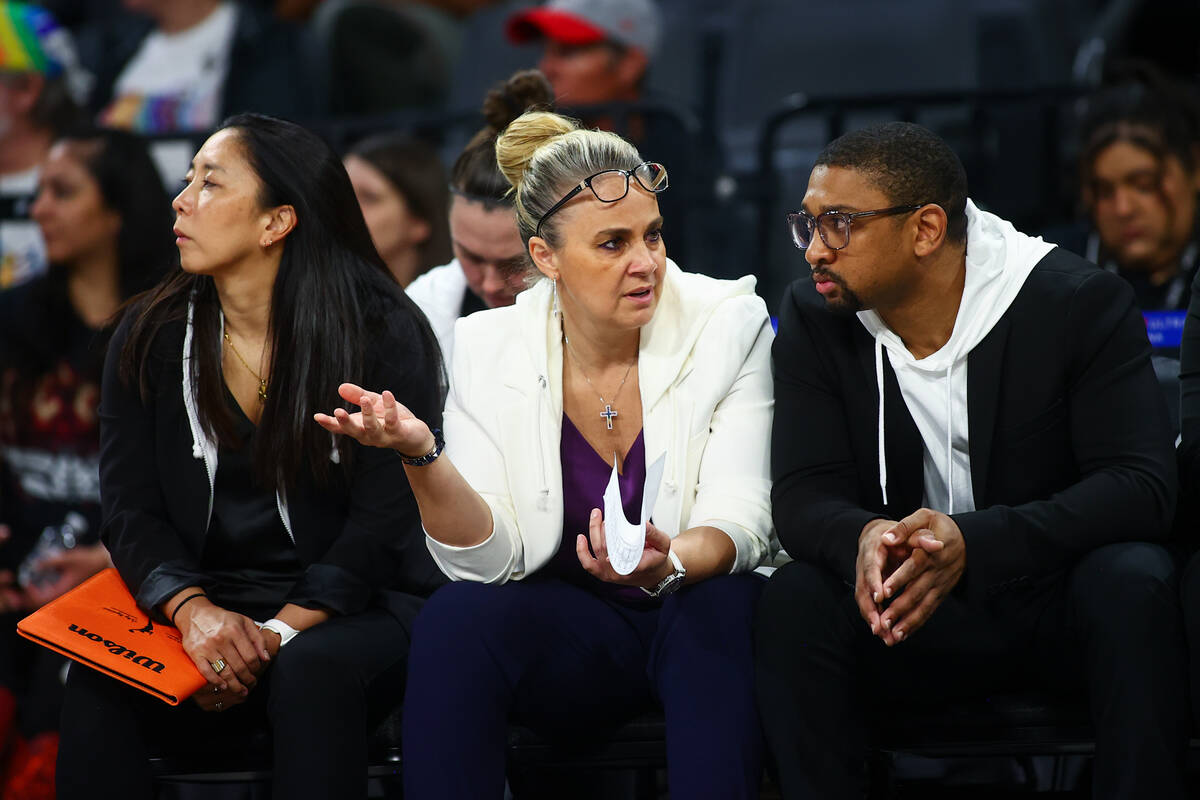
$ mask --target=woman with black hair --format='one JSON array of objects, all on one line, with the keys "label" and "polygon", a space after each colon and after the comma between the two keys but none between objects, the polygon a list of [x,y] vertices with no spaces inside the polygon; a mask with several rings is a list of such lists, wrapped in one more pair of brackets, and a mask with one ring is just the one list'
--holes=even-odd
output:
[{"label": "woman with black hair", "polygon": [[527,284],[528,266],[517,224],[511,187],[496,164],[495,149],[499,134],[527,109],[553,109],[553,91],[547,79],[537,70],[522,70],[488,92],[481,109],[486,123],[472,138],[452,166],[450,181],[449,227],[454,259],[425,273],[406,288],[408,293],[430,320],[448,364],[452,357],[455,321],[476,311],[510,305]]},{"label": "woman with black hair", "polygon": [[1148,64],[1127,64],[1109,86],[1086,99],[1080,142],[1080,170],[1083,200],[1094,228],[1083,256],[1126,279],[1133,287],[1142,311],[1187,309],[1189,301],[1189,286],[1200,262],[1200,105],[1193,89],[1177,85]]},{"label": "woman with black hair", "polygon": [[31,212],[46,244],[52,268],[48,274],[0,294],[0,571],[0,607],[7,633],[0,646],[0,749],[8,750],[12,702],[16,698],[20,732],[30,741],[29,758],[15,758],[6,769],[10,781],[31,782],[38,771],[53,770],[53,759],[41,764],[36,754],[53,751],[62,699],[61,671],[66,659],[17,637],[15,619],[73,587],[110,563],[99,538],[99,429],[96,410],[109,319],[123,301],[152,285],[168,264],[170,205],[159,175],[141,138],[125,132],[85,129],[58,138],[39,169],[40,185]]},{"label": "woman with black hair", "polygon": [[151,797],[148,755],[152,748],[191,752],[266,721],[273,737],[275,798],[341,798],[365,795],[367,730],[372,714],[385,715],[400,697],[407,652],[408,623],[439,578],[423,542],[417,510],[398,455],[331,436],[312,423],[313,412],[330,401],[345,372],[394,385],[425,413],[440,418],[442,391],[440,355],[428,324],[388,273],[374,248],[341,161],[322,140],[295,124],[258,115],[239,115],[228,120],[198,151],[174,205],[181,267],[130,306],[111,343],[101,398],[102,535],[126,584],[148,614],[179,627],[187,653],[210,684],[175,710],[90,669],[70,671],[58,773],[59,797]]}]

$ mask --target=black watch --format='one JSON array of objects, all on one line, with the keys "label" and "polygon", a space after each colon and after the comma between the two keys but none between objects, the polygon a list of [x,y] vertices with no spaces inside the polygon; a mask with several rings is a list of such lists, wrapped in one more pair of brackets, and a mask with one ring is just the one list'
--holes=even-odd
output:
[{"label": "black watch", "polygon": [[445,446],[445,441],[440,429],[434,429],[432,432],[435,438],[435,443],[433,449],[421,456],[415,457],[410,457],[404,454],[399,451],[395,451],[405,465],[418,467],[428,465],[437,459],[443,451]]},{"label": "black watch", "polygon": [[653,598],[663,598],[675,592],[683,586],[686,576],[686,569],[673,550],[669,550],[668,555],[674,567],[674,572],[664,578],[652,589],[640,587],[647,595]]}]

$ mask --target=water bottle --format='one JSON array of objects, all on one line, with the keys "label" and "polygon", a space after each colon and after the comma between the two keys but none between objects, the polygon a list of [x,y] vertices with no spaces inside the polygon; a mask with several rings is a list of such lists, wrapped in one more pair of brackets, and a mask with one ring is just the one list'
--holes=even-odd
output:
[{"label": "water bottle", "polygon": [[59,575],[58,570],[43,568],[37,563],[45,558],[75,547],[87,532],[89,526],[86,517],[75,511],[70,511],[65,516],[62,524],[45,527],[33,549],[20,566],[18,570],[18,582],[22,587],[41,586],[56,581]]}]

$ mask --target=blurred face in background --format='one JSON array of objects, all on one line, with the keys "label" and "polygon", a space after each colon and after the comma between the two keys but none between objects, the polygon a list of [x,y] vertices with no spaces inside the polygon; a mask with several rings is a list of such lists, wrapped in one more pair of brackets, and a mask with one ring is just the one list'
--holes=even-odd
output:
[{"label": "blurred face in background", "polygon": [[512,305],[518,293],[526,288],[527,267],[526,252],[517,228],[515,212],[512,207],[502,206],[490,210],[482,203],[454,195],[451,203],[449,219],[453,252],[465,275],[470,289],[490,308]]},{"label": "blurred face in background", "polygon": [[105,204],[99,185],[87,168],[83,151],[87,144],[60,142],[52,148],[41,169],[38,192],[30,213],[41,229],[50,263],[67,264],[92,256],[116,257],[121,220],[119,215]]},{"label": "blurred face in background", "polygon": [[[419,259],[416,249],[431,236],[431,226],[427,221],[413,214],[406,199],[386,176],[364,159],[351,155],[346,158],[344,163],[375,247],[389,267],[407,260],[415,267]],[[414,278],[415,274],[401,275],[395,276],[403,287]]]},{"label": "blurred face in background", "polygon": [[1197,193],[1200,189],[1200,169],[1190,174],[1178,157],[1172,154],[1162,158],[1129,141],[1118,140],[1101,150],[1093,161],[1088,195],[1096,229],[1105,248],[1114,254],[1121,267],[1153,272],[1173,266],[1192,235],[1197,209]]},{"label": "blurred face in background", "polygon": [[538,67],[553,86],[557,102],[570,106],[581,106],[608,102],[636,100],[639,95],[638,84],[647,67],[647,59],[640,50],[622,47],[603,42],[584,45],[568,45],[548,39]]},{"label": "blurred face in background", "polygon": [[41,92],[45,84],[44,78],[36,73],[22,72],[0,72],[0,140],[21,127],[21,123],[30,124],[30,116]]}]

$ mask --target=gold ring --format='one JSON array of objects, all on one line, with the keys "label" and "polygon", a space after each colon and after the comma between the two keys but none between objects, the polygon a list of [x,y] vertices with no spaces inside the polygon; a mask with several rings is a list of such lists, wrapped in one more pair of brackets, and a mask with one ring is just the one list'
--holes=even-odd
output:
[{"label": "gold ring", "polygon": [[218,657],[218,659],[209,663],[214,672],[218,674],[222,672],[226,667],[226,662],[222,658]]}]

